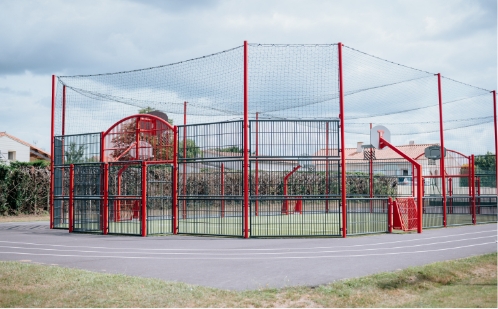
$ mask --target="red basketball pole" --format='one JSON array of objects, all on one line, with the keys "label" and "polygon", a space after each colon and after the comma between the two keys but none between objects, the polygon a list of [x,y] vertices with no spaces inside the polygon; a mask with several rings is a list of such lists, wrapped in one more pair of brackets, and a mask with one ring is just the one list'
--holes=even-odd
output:
[{"label": "red basketball pole", "polygon": [[283,201],[282,209],[281,213],[287,215],[289,211],[288,204],[288,200],[287,196],[288,190],[287,191],[288,178],[295,172],[302,167],[299,165],[298,165],[290,172],[285,176],[284,175],[283,185],[284,203]]},{"label": "red basketball pole", "polygon": [[441,81],[441,77],[440,73],[437,74],[438,80],[438,88],[439,110],[440,134],[440,151],[441,155],[440,164],[440,168],[442,188],[443,200],[442,199],[443,205],[443,224],[445,228],[447,225],[447,220],[446,197],[446,190],[445,167],[445,159],[444,155],[445,151],[444,144],[443,116],[442,88]]},{"label": "red basketball pole", "polygon": [[141,209],[142,215],[141,222],[142,220],[141,232],[141,236],[143,237],[147,236],[147,209],[146,205],[147,201],[147,166],[145,161],[142,161],[141,165],[142,179],[142,184]]},{"label": "red basketball pole", "polygon": [[74,221],[74,165],[70,163],[69,178],[69,225],[68,229],[70,233],[73,232],[73,228],[74,224],[73,219]]},{"label": "red basketball pole", "polygon": [[259,200],[258,201],[259,189],[258,187],[259,183],[259,179],[258,181],[259,173],[259,166],[258,157],[259,153],[258,150],[259,138],[258,134],[259,128],[259,121],[258,123],[259,117],[259,112],[257,112],[256,115],[256,126],[255,131],[256,129],[255,140],[255,153],[256,157],[255,166],[255,194],[256,198],[255,203],[255,216],[258,216]]},{"label": "red basketball pole", "polygon": [[51,126],[51,171],[50,194],[50,228],[53,229],[54,227],[54,155],[55,151],[54,148],[55,114],[55,96],[56,86],[55,82],[56,76],[52,74],[52,95]]},{"label": "red basketball pole", "polygon": [[182,208],[182,216],[184,220],[187,216],[186,205],[186,198],[185,200],[186,192],[186,186],[187,176],[186,169],[187,147],[187,137],[186,139],[187,133],[187,127],[186,129],[187,121],[187,103],[185,100],[184,105],[184,117],[183,138],[183,155],[184,159],[183,166],[183,196],[184,196]]},{"label": "red basketball pole", "polygon": [[422,174],[422,170],[421,165],[412,158],[401,151],[383,138],[381,132],[379,132],[379,143],[380,149],[387,147],[391,149],[398,154],[408,161],[413,165],[414,165],[417,171],[417,203],[418,221],[417,232],[422,234],[423,221],[422,223],[423,217],[423,191],[422,187],[423,185]]},{"label": "red basketball pole", "polygon": [[[492,92],[493,96],[494,112],[494,134],[495,140],[494,138],[495,146],[495,164],[496,172],[495,170],[496,182],[498,188],[498,138],[497,119],[497,111],[496,96],[496,92],[494,89]],[[498,190],[497,188],[495,193],[496,194],[498,194]]]},{"label": "red basketball pole", "polygon": [[342,44],[340,41],[338,44],[339,74],[339,81],[340,103],[340,128],[341,150],[341,192],[342,214],[342,237],[346,238],[347,232],[347,218],[346,195],[346,179],[345,142],[345,134],[344,130],[345,125],[344,118],[344,102],[343,79],[342,52]]},{"label": "red basketball pole", "polygon": [[244,156],[243,176],[244,180],[244,238],[249,238],[249,172],[249,126],[248,95],[248,46],[247,41],[244,41],[244,120],[243,124],[244,136],[243,140]]}]

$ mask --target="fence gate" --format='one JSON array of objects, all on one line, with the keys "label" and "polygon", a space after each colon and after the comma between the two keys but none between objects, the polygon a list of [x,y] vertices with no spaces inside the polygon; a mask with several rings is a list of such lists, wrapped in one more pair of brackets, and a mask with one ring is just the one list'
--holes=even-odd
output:
[{"label": "fence gate", "polygon": [[173,219],[177,216],[173,216],[173,200],[172,196],[173,190],[173,166],[169,164],[147,164],[146,169],[146,179],[147,187],[146,191],[147,203],[147,235],[162,234],[169,234],[173,233]]},{"label": "fence gate", "polygon": [[77,232],[102,232],[103,220],[103,195],[104,171],[102,163],[84,163],[82,164],[74,164],[73,168],[71,180],[73,191],[73,230]]}]

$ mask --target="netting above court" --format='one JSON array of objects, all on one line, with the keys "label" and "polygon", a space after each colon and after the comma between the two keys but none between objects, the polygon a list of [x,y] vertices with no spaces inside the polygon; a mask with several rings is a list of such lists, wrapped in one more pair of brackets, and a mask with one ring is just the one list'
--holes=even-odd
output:
[{"label": "netting above court", "polygon": [[[55,116],[55,135],[103,132],[116,122],[145,108],[164,111],[175,124],[183,124],[184,102],[188,102],[187,107],[188,123],[201,123],[241,119],[244,111],[244,46],[240,46],[218,53],[167,65],[131,71],[103,74],[59,77]],[[359,141],[369,144],[369,125],[383,124],[391,130],[393,143],[397,145],[407,144],[412,140],[419,144],[440,143],[438,80],[435,74],[388,61],[365,53],[344,45],[342,54],[345,116],[346,147],[354,147]],[[257,112],[259,119],[336,119],[339,115],[339,65],[337,44],[322,44],[310,45],[248,44],[247,58],[249,117],[254,120]],[[494,153],[494,136],[493,99],[490,91],[442,77],[443,122],[446,147],[466,153],[484,154],[489,151]]]}]

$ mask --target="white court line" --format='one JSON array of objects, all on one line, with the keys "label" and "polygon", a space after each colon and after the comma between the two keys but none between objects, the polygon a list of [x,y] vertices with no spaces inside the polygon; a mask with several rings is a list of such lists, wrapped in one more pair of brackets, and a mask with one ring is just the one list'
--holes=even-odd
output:
[{"label": "white court line", "polygon": [[[427,240],[461,236],[493,232],[496,235],[497,230],[491,230],[487,231],[482,231],[465,233],[430,237],[422,238],[401,240],[388,242],[383,242],[366,244],[348,245],[329,246],[325,247],[291,248],[227,248],[225,249],[221,248],[209,249],[211,248],[202,249],[190,248],[192,249],[178,248],[113,248],[94,246],[78,246],[68,245],[46,244],[42,244],[26,242],[0,241],[0,243],[22,244],[27,245],[52,247],[75,248],[101,249],[110,250],[126,250],[149,251],[230,251],[228,250],[237,251],[266,251],[289,250],[304,250],[327,249],[332,249],[344,247],[348,248],[355,247],[361,247],[379,245],[401,243]],[[327,238],[331,240],[339,238]],[[183,240],[179,239],[177,240],[180,242]],[[156,239],[152,239],[149,241],[153,241]],[[161,241],[161,238],[156,240]]]},{"label": "white court line", "polygon": [[[176,252],[158,253],[154,252],[150,253],[134,252],[130,251],[122,252],[111,252],[114,254],[126,254],[130,255],[137,254],[160,255],[190,255],[213,256],[221,256],[219,255],[228,256],[236,256],[241,254],[248,255],[271,255],[308,254],[331,253],[351,252],[362,251],[370,251],[389,250],[410,248],[417,247],[437,245],[473,240],[497,237],[495,236],[483,236],[481,237],[452,240],[422,244],[404,246],[381,248],[356,249],[334,250],[330,251],[294,252],[267,252],[259,253],[261,252],[251,253],[204,253],[192,253]],[[81,250],[61,249],[37,248],[33,248],[9,246],[0,246],[0,248],[31,250],[48,251],[70,252],[87,253],[107,253],[100,251]]]},{"label": "white court line", "polygon": [[[472,247],[492,244],[496,244],[496,242],[486,242],[488,243],[475,244],[471,245],[448,248],[429,250],[418,251],[398,252],[379,253],[359,255],[341,255],[319,256],[297,257],[244,257],[224,258],[220,257],[214,258],[201,258],[181,257],[181,260],[258,260],[267,260],[290,259],[308,259],[331,258],[363,257],[409,254],[419,253],[438,252]],[[34,256],[42,256],[65,257],[90,258],[102,258],[125,259],[142,259],[165,260],[176,260],[179,258],[155,257],[140,257],[118,256],[91,256],[71,255],[32,253],[12,252],[0,252],[0,254],[12,254]]]}]

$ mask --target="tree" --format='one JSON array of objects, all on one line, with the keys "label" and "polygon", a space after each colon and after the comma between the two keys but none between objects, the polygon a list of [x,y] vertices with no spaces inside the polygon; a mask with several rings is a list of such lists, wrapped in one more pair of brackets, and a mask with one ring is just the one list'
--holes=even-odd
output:
[{"label": "tree", "polygon": [[[186,141],[186,148],[187,158],[194,158],[201,157],[201,152],[200,148],[196,145],[194,140],[188,139]],[[184,158],[184,150],[183,141],[179,141],[179,148],[178,157],[179,159]]]},{"label": "tree", "polygon": [[495,177],[496,169],[496,156],[491,153],[492,152],[487,152],[486,155],[475,156],[475,170],[476,176],[480,177],[480,185],[483,187],[496,187],[496,175]]},{"label": "tree", "polygon": [[[141,114],[148,114],[154,111],[156,111],[158,110],[151,107],[147,107],[139,109],[138,113]],[[168,117],[167,122],[172,125],[173,125],[173,119],[172,119]]]},{"label": "tree", "polygon": [[475,156],[475,163],[476,169],[480,169],[482,171],[488,171],[492,172],[496,171],[496,157],[489,151],[484,155]]},{"label": "tree", "polygon": [[67,149],[64,154],[65,156],[65,162],[63,163],[68,164],[79,163],[84,161],[83,158],[85,149],[85,145],[79,145],[79,147],[77,147],[76,143],[72,142]]}]

